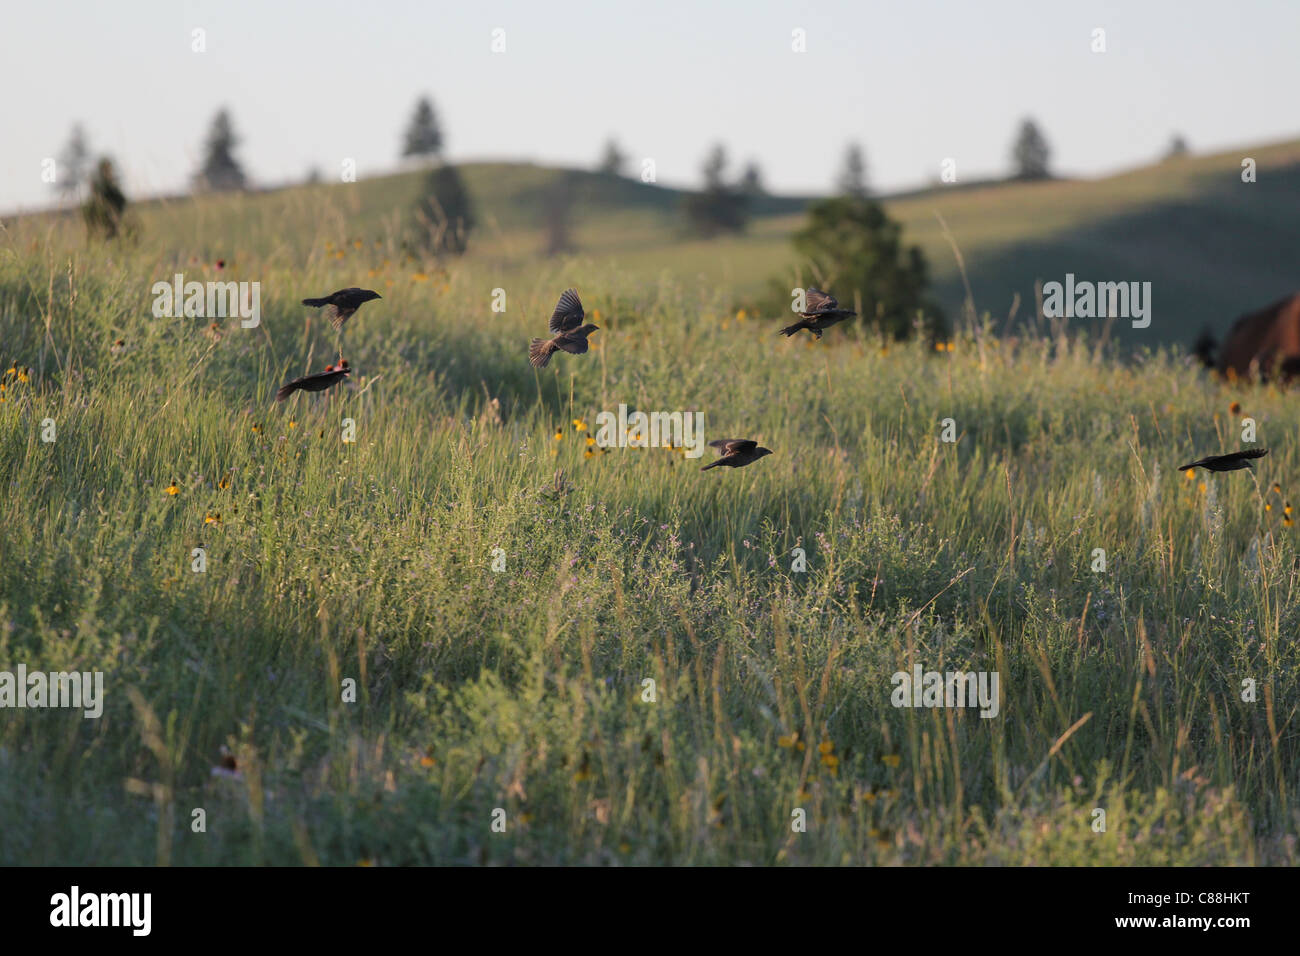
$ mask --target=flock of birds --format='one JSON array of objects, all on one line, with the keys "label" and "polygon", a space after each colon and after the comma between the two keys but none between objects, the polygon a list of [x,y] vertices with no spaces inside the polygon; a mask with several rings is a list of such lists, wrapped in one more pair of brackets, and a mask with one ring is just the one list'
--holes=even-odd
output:
[{"label": "flock of birds", "polygon": [[[584,355],[589,349],[588,337],[600,327],[585,321],[586,314],[576,290],[570,287],[560,297],[548,325],[552,338],[533,338],[528,349],[529,361],[534,368],[545,368],[556,351]],[[811,286],[805,293],[804,311],[799,312],[800,321],[779,330],[788,337],[806,329],[819,340],[827,328],[856,315],[852,310],[841,309],[835,297]],[[371,290],[349,287],[323,297],[302,299],[302,305],[321,309],[340,335],[345,324],[363,304],[383,297]],[[718,467],[742,467],[774,453],[751,439],[719,439],[709,442],[720,457],[700,470]],[[285,384],[276,392],[276,400],[283,403],[296,391],[321,392],[346,379],[350,375],[351,365],[342,357],[322,371],[304,376]],[[1200,467],[1215,472],[1251,469],[1251,460],[1268,455],[1268,449],[1253,449],[1221,455],[1207,456],[1179,467],[1177,471],[1184,472]]]},{"label": "flock of birds", "polygon": [[[576,290],[569,288],[561,295],[548,325],[552,338],[533,338],[528,350],[530,364],[537,369],[545,368],[556,351],[584,355],[589,349],[588,337],[600,327],[585,321],[586,314]],[[820,339],[825,329],[856,314],[852,311],[841,309],[833,296],[814,288],[806,290],[805,311],[799,313],[800,321],[779,331],[790,337],[804,328]],[[364,303],[383,297],[371,290],[349,287],[323,297],[302,299],[302,305],[322,309],[336,331],[341,333],[345,324]],[[718,451],[718,459],[702,468],[706,470],[716,467],[742,467],[774,452],[751,439],[718,439],[708,443]],[[276,393],[276,400],[281,403],[298,391],[313,392],[323,391],[348,378],[352,366],[341,356],[338,362],[327,366],[325,370],[298,378],[282,386]]]}]

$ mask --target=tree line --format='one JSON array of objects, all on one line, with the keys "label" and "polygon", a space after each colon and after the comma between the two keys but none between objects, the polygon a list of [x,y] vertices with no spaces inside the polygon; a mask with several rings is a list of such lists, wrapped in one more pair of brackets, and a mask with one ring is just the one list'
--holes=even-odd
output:
[{"label": "tree line", "polygon": [[[944,327],[943,313],[928,295],[929,268],[919,247],[902,245],[901,228],[872,194],[865,155],[859,143],[847,145],[833,195],[810,204],[807,223],[792,237],[794,248],[816,282],[852,297],[857,314],[886,334],[902,338],[920,329],[937,336]],[[457,167],[443,160],[445,137],[431,98],[421,95],[401,136],[400,157],[429,165],[410,215],[406,241],[411,248],[435,255],[460,255],[466,251],[476,219],[470,194]],[[713,145],[702,164],[702,187],[681,197],[683,230],[698,238],[709,239],[745,231],[755,200],[766,193],[759,165],[750,159],[734,177],[724,144]],[[53,184],[65,199],[76,201],[85,187],[81,210],[89,235],[109,240],[136,235],[139,226],[127,215],[128,204],[112,159],[103,155],[95,162],[84,127],[77,123],[58,161],[61,172]],[[195,193],[221,193],[247,189],[250,180],[236,154],[240,140],[228,109],[216,112],[204,141],[201,161],[190,182]],[[574,173],[562,170],[542,198],[541,212],[546,254],[557,255],[572,250],[571,223],[576,190]],[[1020,123],[1010,153],[1013,180],[1030,181],[1052,179],[1051,148],[1036,121],[1027,118]],[[629,157],[614,138],[608,139],[598,159],[595,171],[611,179],[626,178]],[[1189,152],[1185,138],[1175,135],[1164,157],[1176,160]],[[773,299],[783,294],[781,281],[772,281]],[[320,182],[320,172],[312,171],[307,181]]]}]

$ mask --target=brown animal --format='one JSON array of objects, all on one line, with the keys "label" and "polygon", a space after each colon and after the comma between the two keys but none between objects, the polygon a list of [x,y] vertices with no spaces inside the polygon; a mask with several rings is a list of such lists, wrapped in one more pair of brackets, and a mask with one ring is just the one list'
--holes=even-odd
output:
[{"label": "brown animal", "polygon": [[1295,293],[1259,311],[1247,314],[1237,319],[1217,353],[1213,338],[1204,333],[1194,349],[1204,363],[1229,379],[1248,379],[1257,375],[1266,380],[1276,372],[1284,382],[1300,377],[1300,293]]}]

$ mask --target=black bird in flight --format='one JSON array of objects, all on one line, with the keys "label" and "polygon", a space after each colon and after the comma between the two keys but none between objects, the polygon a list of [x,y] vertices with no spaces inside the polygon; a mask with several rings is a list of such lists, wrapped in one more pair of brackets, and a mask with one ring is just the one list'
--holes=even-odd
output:
[{"label": "black bird in flight", "polygon": [[342,360],[338,365],[328,365],[324,371],[301,377],[281,387],[276,394],[276,402],[282,402],[287,399],[296,391],[320,392],[347,378],[350,372],[350,365],[346,360]]},{"label": "black bird in flight", "polygon": [[1254,449],[1229,454],[1214,456],[1209,456],[1182,466],[1177,470],[1181,472],[1200,467],[1215,472],[1220,472],[1245,469],[1251,469],[1250,460],[1262,457],[1268,453],[1268,449]]},{"label": "black bird in flight", "polygon": [[719,439],[709,442],[710,447],[718,448],[720,457],[715,461],[702,467],[701,470],[722,466],[734,468],[744,466],[773,453],[770,449],[758,446],[756,441],[745,439]]},{"label": "black bird in flight", "polygon": [[325,314],[336,330],[341,330],[345,322],[365,303],[382,297],[376,292],[355,287],[349,287],[320,298],[309,298],[302,300],[302,304],[311,307],[325,307]]},{"label": "black bird in flight", "polygon": [[843,320],[856,315],[856,311],[840,309],[837,301],[833,296],[809,286],[805,294],[805,311],[800,313],[801,321],[780,330],[781,335],[791,336],[802,329],[808,329],[820,340],[824,330]]},{"label": "black bird in flight", "polygon": [[563,293],[549,322],[549,331],[556,336],[551,339],[533,338],[529,350],[530,363],[536,368],[545,368],[554,352],[558,349],[574,354],[585,354],[589,348],[587,337],[600,327],[593,324],[583,324],[585,313],[576,291],[572,287]]}]

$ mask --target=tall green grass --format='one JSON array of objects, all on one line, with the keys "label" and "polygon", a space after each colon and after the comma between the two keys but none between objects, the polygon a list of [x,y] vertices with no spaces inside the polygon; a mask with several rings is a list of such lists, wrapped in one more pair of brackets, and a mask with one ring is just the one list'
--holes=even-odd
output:
[{"label": "tall green grass", "polygon": [[[12,229],[0,254],[0,343],[30,381],[7,380],[0,425],[0,669],[104,670],[107,695],[101,720],[58,709],[0,711],[0,863],[418,863],[1243,864],[1296,862],[1297,530],[1284,524],[1300,458],[1288,440],[1300,425],[1295,400],[1271,388],[1217,388],[1179,355],[1156,351],[1124,365],[1084,340],[998,342],[985,324],[938,353],[838,328],[819,343],[776,336],[777,321],[739,314],[742,295],[680,271],[647,282],[602,256],[528,264],[408,262],[388,237],[331,235],[331,211],[264,254],[235,250],[220,277],[262,282],[262,325],[151,317],[149,286],[177,271],[204,281],[220,246],[198,223],[132,248],[84,247],[59,234]],[[586,454],[598,411],[631,408],[703,412],[707,437],[757,437],[776,454],[744,469],[699,472],[702,463],[661,448]],[[347,388],[273,405],[275,387],[336,358],[334,333],[297,300],[355,283],[383,293],[348,324],[344,348],[356,372]],[[1001,714],[891,706],[892,673],[924,668],[999,672]],[[525,348],[571,283],[600,327],[593,351],[533,372]],[[1271,453],[1250,473],[1187,478],[1173,470],[1185,458],[1237,447],[1241,417],[1253,416]],[[491,312],[492,289],[506,289],[507,312]],[[807,552],[807,573],[790,571],[796,546]],[[954,419],[958,441],[940,441],[943,419]],[[192,549],[202,546],[208,570],[192,572]],[[1107,571],[1092,571],[1094,548],[1106,549]],[[57,441],[41,441],[42,420],[54,419]],[[1245,679],[1257,681],[1257,702],[1241,700]]]}]

